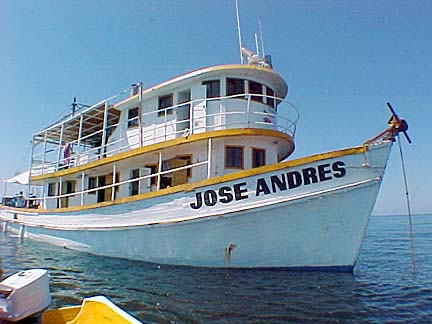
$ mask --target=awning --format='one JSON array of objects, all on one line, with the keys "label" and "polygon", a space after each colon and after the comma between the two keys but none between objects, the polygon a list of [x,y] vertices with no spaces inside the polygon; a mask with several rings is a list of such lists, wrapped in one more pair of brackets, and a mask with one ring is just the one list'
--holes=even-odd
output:
[{"label": "awning", "polygon": [[[81,143],[95,147],[101,146],[102,140],[102,130],[104,126],[105,103],[88,109],[82,113],[83,116],[81,134],[80,133],[80,118],[81,114],[77,114],[46,129],[41,131],[35,135],[35,140],[42,142],[46,140],[56,144],[60,141],[62,130],[62,124],[64,124],[62,142],[63,143],[73,142],[78,140],[80,134],[82,139]],[[110,105],[107,110],[107,131],[109,136],[114,130],[113,126],[118,124],[121,112]],[[90,136],[88,135],[94,134],[94,136]]]},{"label": "awning", "polygon": [[27,171],[5,180],[2,182],[9,183],[14,183],[18,184],[25,185],[29,183],[29,179],[30,171]]}]

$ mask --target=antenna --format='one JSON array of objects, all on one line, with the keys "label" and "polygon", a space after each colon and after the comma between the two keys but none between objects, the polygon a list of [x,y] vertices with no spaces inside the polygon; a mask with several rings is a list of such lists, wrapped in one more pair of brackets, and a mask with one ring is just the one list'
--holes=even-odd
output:
[{"label": "antenna", "polygon": [[256,52],[256,53],[258,57],[260,56],[258,44],[258,40],[256,32],[254,35],[255,37]]},{"label": "antenna", "polygon": [[260,37],[262,52],[262,56],[265,57],[264,45],[263,36],[261,21],[259,18],[259,27]]},{"label": "antenna", "polygon": [[239,1],[235,0],[236,10],[237,23],[238,35],[239,44],[240,58],[241,64],[243,64],[242,46],[241,32],[240,27],[240,20],[239,15],[238,2]]},{"label": "antenna", "polygon": [[72,105],[72,116],[74,116],[76,111],[77,105],[77,101],[76,97],[74,97]]}]

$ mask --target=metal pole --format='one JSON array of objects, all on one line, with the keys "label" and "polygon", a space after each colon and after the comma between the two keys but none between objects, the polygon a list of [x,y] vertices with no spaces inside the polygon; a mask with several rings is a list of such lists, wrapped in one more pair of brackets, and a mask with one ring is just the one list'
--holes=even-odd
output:
[{"label": "metal pole", "polygon": [[250,119],[249,114],[250,116],[250,110],[251,96],[252,95],[248,94],[247,107],[247,127],[249,128]]},{"label": "metal pole", "polygon": [[64,133],[64,122],[61,126],[61,130],[58,149],[57,167],[57,169],[60,165],[60,162],[62,150],[62,145]]},{"label": "metal pole", "polygon": [[108,116],[108,101],[105,101],[104,115],[103,124],[103,128],[101,146],[102,155],[104,158],[104,153],[106,153],[106,131]]},{"label": "metal pole", "polygon": [[78,136],[77,147],[78,145],[77,149],[76,166],[80,165],[80,161],[81,145],[82,129],[84,117],[82,113],[80,116],[80,120]]},{"label": "metal pole", "polygon": [[113,164],[113,172],[112,185],[111,189],[112,187],[111,197],[111,201],[114,201],[115,197],[115,185],[114,185],[116,182],[116,164]]},{"label": "metal pole", "polygon": [[157,190],[160,190],[161,179],[161,175],[160,174],[162,170],[162,155],[160,151],[159,154],[158,168],[157,183]]},{"label": "metal pole", "polygon": [[189,116],[190,122],[190,127],[189,125],[190,130],[190,134],[191,136],[194,132],[194,107],[196,103],[195,100],[191,103],[190,108],[190,118]]},{"label": "metal pole", "polygon": [[45,180],[43,180],[42,183],[42,190],[41,194],[42,200],[42,208],[40,209],[45,209],[46,207],[46,203],[45,188]]},{"label": "metal pole", "polygon": [[209,179],[211,176],[211,170],[212,152],[212,140],[210,137],[208,140],[208,150],[207,167],[207,178]]},{"label": "metal pole", "polygon": [[409,221],[410,239],[411,252],[412,256],[412,261],[413,273],[415,276],[416,270],[416,257],[414,243],[413,225],[412,224],[411,210],[409,196],[407,180],[405,166],[400,137],[399,132],[397,135],[401,162],[401,166],[403,175],[405,192],[406,198],[407,209]]},{"label": "metal pole", "polygon": [[81,174],[81,198],[80,205],[83,206],[84,202],[84,198],[85,182],[85,175],[83,171]]},{"label": "metal pole", "polygon": [[61,197],[60,197],[62,194],[62,177],[60,177],[59,180],[59,184],[57,196],[59,209],[60,208],[62,207]]},{"label": "metal pole", "polygon": [[77,106],[77,102],[76,97],[74,97],[72,105],[72,118],[75,114]]},{"label": "metal pole", "polygon": [[139,134],[139,146],[142,147],[143,145],[143,138],[142,119],[142,82],[140,82],[138,86],[139,88],[139,103],[138,110],[139,114],[138,118]]},{"label": "metal pole", "polygon": [[31,183],[30,179],[32,171],[33,162],[33,158],[35,142],[34,136],[33,135],[31,143],[32,145],[30,157],[30,165],[29,170],[28,181],[27,196],[29,196],[31,189]]},{"label": "metal pole", "polygon": [[43,154],[42,161],[42,174],[44,174],[45,165],[46,157],[47,140],[47,131],[45,131],[44,138]]},{"label": "metal pole", "polygon": [[240,21],[238,5],[238,1],[236,0],[235,0],[236,12],[237,23],[238,35],[239,44],[240,54],[240,61],[242,65],[243,63],[242,46],[241,32],[240,25]]}]

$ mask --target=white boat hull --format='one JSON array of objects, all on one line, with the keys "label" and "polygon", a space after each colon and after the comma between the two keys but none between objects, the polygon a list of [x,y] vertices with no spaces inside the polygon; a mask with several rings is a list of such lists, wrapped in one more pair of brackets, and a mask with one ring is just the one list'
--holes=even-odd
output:
[{"label": "white boat hull", "polygon": [[[234,180],[220,182],[186,191],[177,192],[127,203],[56,215],[32,214],[16,214],[3,210],[1,216],[5,231],[15,231],[25,236],[58,245],[102,255],[147,261],[156,263],[210,267],[283,267],[303,269],[321,269],[351,271],[355,263],[379,189],[392,142],[371,145],[366,152],[343,155],[335,158],[316,159],[309,163],[257,174]],[[289,182],[289,171],[303,175],[300,186]],[[319,181],[308,181],[304,175],[314,168],[319,174]],[[274,178],[280,182],[272,182]]]}]

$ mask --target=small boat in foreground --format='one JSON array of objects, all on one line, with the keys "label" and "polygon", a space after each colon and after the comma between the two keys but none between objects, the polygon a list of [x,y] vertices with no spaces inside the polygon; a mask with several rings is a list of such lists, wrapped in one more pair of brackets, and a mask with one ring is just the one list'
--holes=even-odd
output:
[{"label": "small boat in foreground", "polygon": [[73,306],[50,310],[45,311],[42,315],[42,324],[106,324],[110,323],[123,324],[142,324],[142,322],[138,320],[116,305],[104,296],[94,296],[96,297],[85,298],[81,306]]},{"label": "small boat in foreground", "polygon": [[5,320],[9,322],[16,322],[25,318],[35,315],[39,313],[49,306],[51,299],[49,287],[49,276],[47,270],[43,269],[28,269],[30,270],[21,271],[7,278],[0,283],[0,320]]}]

